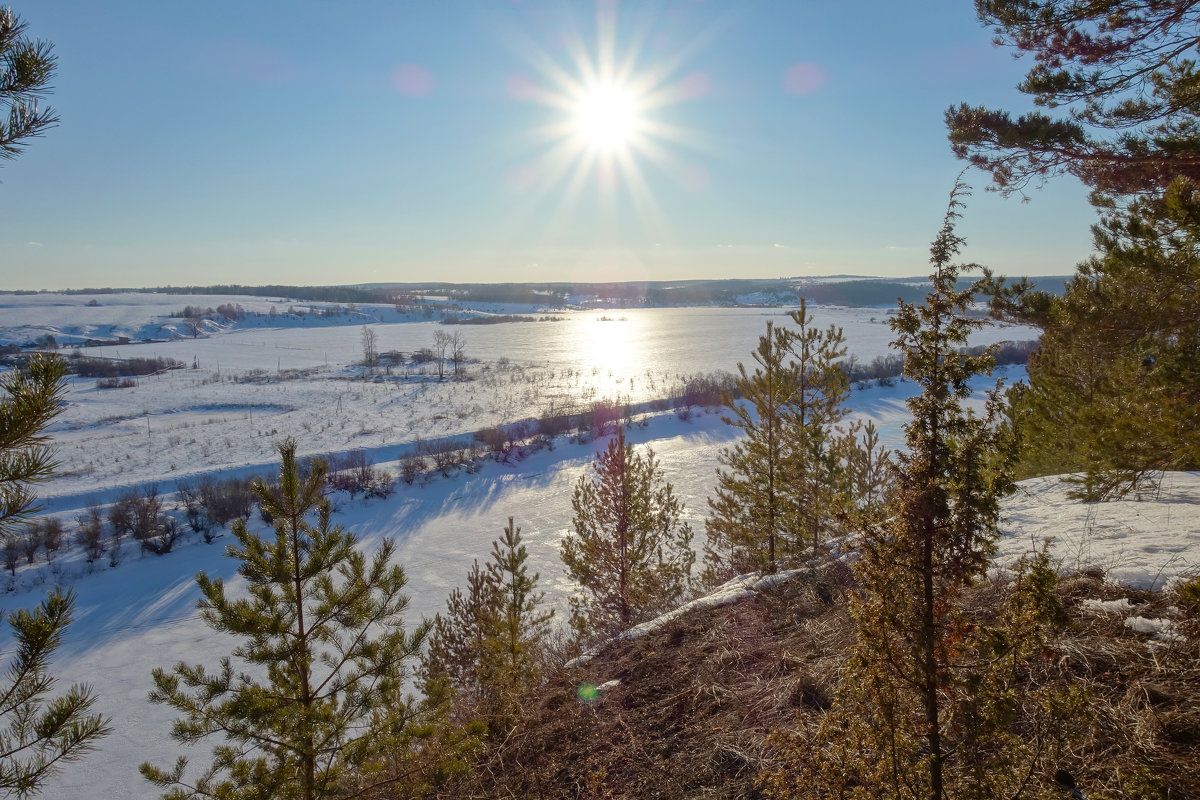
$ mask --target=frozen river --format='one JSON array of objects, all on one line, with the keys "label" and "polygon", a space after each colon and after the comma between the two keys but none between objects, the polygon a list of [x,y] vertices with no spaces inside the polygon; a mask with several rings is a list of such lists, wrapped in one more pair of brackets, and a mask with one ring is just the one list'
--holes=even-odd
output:
[{"label": "frozen river", "polygon": [[[435,322],[373,323],[379,351],[398,350],[405,353],[431,346],[435,330],[457,331],[465,337],[468,358],[489,362],[505,358],[516,364],[578,371],[584,384],[592,385],[599,396],[620,394],[634,401],[656,396],[656,385],[646,377],[658,379],[722,370],[735,371],[738,361],[747,362],[769,320],[777,326],[792,326],[785,308],[686,307],[555,312],[556,321],[510,323],[445,327]],[[98,354],[128,356],[157,354],[211,369],[298,369],[350,363],[362,358],[361,324],[324,327],[286,327],[237,330],[216,337],[100,349]],[[817,326],[839,325],[844,331],[848,352],[863,361],[888,353],[893,334],[887,322],[890,309],[868,308],[814,307],[811,311]],[[992,326],[980,331],[971,342],[979,344],[1003,340],[1021,341],[1038,338],[1035,330],[1018,326]]]}]

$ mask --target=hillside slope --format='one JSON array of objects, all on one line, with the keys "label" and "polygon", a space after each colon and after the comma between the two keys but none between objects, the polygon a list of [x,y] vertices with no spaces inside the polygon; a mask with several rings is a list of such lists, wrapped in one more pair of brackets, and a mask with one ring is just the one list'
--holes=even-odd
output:
[{"label": "hillside slope", "polygon": [[[761,798],[760,773],[779,768],[782,743],[812,734],[835,697],[841,668],[855,636],[846,601],[854,580],[844,558],[762,580],[748,575],[599,647],[554,672],[527,705],[528,713],[502,746],[487,755],[473,781],[447,788],[447,797]],[[1054,769],[1069,769],[1089,796],[1200,798],[1200,609],[1185,607],[1174,592],[1183,576],[1196,576],[1200,553],[1200,473],[1168,473],[1152,497],[1089,505],[1068,498],[1068,487],[1055,478],[1026,481],[1005,502],[1006,520],[997,569],[970,599],[982,619],[993,613],[1008,590],[1005,566],[1049,538],[1062,575],[1057,590],[1070,619],[1053,630],[1040,663],[1025,679],[1026,688],[1084,689],[1088,708],[1072,725],[1076,749],[1042,758],[1032,779],[1051,790]]]}]

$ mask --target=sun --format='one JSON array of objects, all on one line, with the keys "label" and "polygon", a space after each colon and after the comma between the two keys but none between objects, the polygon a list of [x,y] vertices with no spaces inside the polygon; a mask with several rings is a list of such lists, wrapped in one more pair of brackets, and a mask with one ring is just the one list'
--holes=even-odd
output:
[{"label": "sun", "polygon": [[572,110],[572,122],[576,135],[585,146],[605,154],[612,154],[629,149],[635,142],[644,125],[638,95],[631,87],[612,82],[595,84],[579,91]]},{"label": "sun", "polygon": [[557,195],[555,220],[569,212],[587,187],[594,187],[599,198],[610,209],[629,201],[648,229],[662,230],[666,224],[652,193],[652,180],[669,179],[693,191],[708,185],[705,168],[685,160],[685,152],[708,149],[704,135],[673,122],[672,106],[704,97],[709,88],[706,74],[683,69],[695,44],[681,41],[679,53],[670,48],[648,49],[652,27],[634,22],[625,37],[619,36],[615,3],[597,3],[595,46],[589,47],[579,32],[569,28],[562,31],[553,52],[528,39],[517,40],[516,50],[534,69],[533,77],[515,72],[505,81],[509,93],[516,99],[542,107],[538,122],[527,131],[531,155],[509,169],[508,184],[529,198],[522,208],[537,209],[544,198]]}]

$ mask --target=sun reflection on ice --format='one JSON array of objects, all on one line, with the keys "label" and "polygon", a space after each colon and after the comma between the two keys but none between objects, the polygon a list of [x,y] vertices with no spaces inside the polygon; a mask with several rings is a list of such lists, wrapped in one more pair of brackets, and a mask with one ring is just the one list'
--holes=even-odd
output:
[{"label": "sun reflection on ice", "polygon": [[580,326],[581,340],[578,345],[580,352],[587,354],[588,361],[596,368],[615,376],[635,374],[640,371],[644,356],[638,334],[640,327],[638,322],[627,318],[602,315],[586,325]]}]

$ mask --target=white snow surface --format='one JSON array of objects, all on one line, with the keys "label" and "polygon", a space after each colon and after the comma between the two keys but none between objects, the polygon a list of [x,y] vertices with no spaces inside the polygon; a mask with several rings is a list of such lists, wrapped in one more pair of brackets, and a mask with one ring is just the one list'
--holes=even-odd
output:
[{"label": "white snow surface", "polygon": [[1165,473],[1156,492],[1127,500],[1102,503],[1083,503],[1066,496],[1070,488],[1056,478],[1039,478],[1020,482],[1016,493],[1004,501],[1002,528],[1006,535],[1001,543],[998,562],[1009,563],[1047,539],[1053,542],[1053,553],[1063,570],[1100,567],[1109,581],[1141,588],[1162,589],[1174,576],[1189,575],[1200,569],[1200,472]]},{"label": "white snow surface", "polygon": [[1106,601],[1092,598],[1082,600],[1081,605],[1084,609],[1098,613],[1123,613],[1132,609],[1133,605],[1129,598],[1120,598],[1113,600]]},{"label": "white snow surface", "polygon": [[1152,635],[1155,640],[1163,642],[1174,642],[1183,641],[1185,637],[1179,633],[1177,624],[1173,620],[1162,618],[1150,618],[1135,616],[1126,619],[1123,624],[1135,632]]},{"label": "white snow surface", "polygon": [[[49,513],[61,518],[70,537],[76,516],[92,502],[109,502],[128,488],[154,482],[169,494],[178,476],[270,472],[276,468],[274,445],[287,434],[296,436],[304,453],[336,453],[361,448],[390,470],[417,438],[452,436],[620,394],[637,403],[658,396],[682,374],[726,368],[746,360],[766,319],[784,312],[758,309],[640,309],[619,311],[628,320],[599,322],[594,312],[578,312],[565,321],[454,328],[468,337],[469,381],[445,382],[417,369],[370,373],[358,367],[362,321],[377,320],[380,351],[429,346],[435,322],[400,319],[392,307],[366,308],[327,323],[310,315],[282,320],[289,300],[135,294],[130,296],[78,295],[0,295],[0,343],[39,331],[65,337],[137,336],[185,305],[274,304],[278,315],[268,324],[208,332],[196,339],[91,348],[86,353],[106,357],[165,355],[198,366],[140,380],[134,389],[99,390],[91,380],[73,379],[66,410],[51,428],[64,473],[40,487]],[[99,797],[152,798],[158,794],[136,771],[142,760],[168,766],[183,753],[199,767],[210,759],[211,743],[183,749],[168,738],[173,711],[147,703],[152,668],[182,661],[213,667],[237,642],[206,628],[197,615],[194,575],[203,570],[237,592],[242,586],[235,563],[223,555],[228,533],[209,545],[191,537],[166,556],[140,555],[130,543],[117,566],[87,565],[74,547],[50,564],[23,565],[0,583],[5,609],[35,606],[53,584],[72,585],[78,594],[76,616],[52,667],[62,686],[78,681],[91,683],[115,729],[97,751],[52,779],[44,796],[70,800]],[[355,533],[368,551],[390,536],[409,578],[410,622],[438,613],[475,559],[484,560],[510,515],[522,528],[532,567],[561,619],[573,589],[558,559],[559,543],[571,528],[571,493],[605,439],[579,444],[559,436],[554,447],[514,463],[487,462],[479,472],[399,488],[388,500],[354,500],[335,494],[335,520]],[[1048,537],[1063,567],[1101,565],[1114,582],[1156,587],[1200,568],[1200,473],[1167,474],[1157,496],[1089,506],[1069,499],[1063,486],[1050,478],[1027,481],[1005,503],[999,562],[1009,563]],[[720,451],[735,440],[716,412],[700,412],[686,421],[669,412],[650,414],[627,434],[638,447],[652,447],[686,510],[684,520],[701,532]],[[850,402],[854,416],[874,419],[888,445],[900,444],[911,383],[854,390]],[[890,335],[879,309],[815,309],[818,324],[843,324],[853,351],[866,361],[884,352]],[[744,576],[694,604],[720,605],[755,590],[756,577]],[[991,331],[983,341],[1033,338],[1027,332]],[[0,633],[0,662],[12,656],[7,631]],[[519,309],[476,309],[475,313],[513,313]],[[255,515],[250,529],[269,533]],[[1019,381],[1024,370],[1013,368],[1006,378]]]}]

